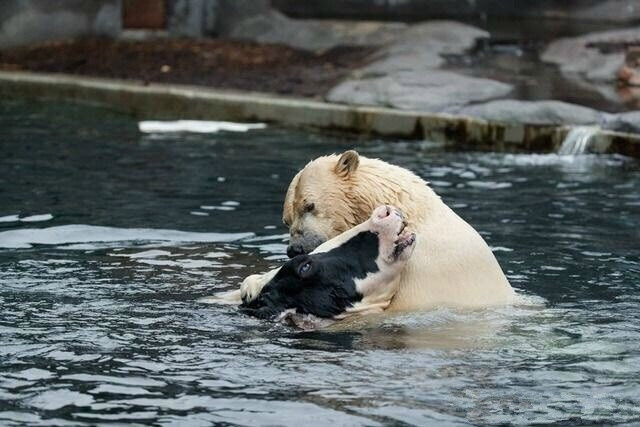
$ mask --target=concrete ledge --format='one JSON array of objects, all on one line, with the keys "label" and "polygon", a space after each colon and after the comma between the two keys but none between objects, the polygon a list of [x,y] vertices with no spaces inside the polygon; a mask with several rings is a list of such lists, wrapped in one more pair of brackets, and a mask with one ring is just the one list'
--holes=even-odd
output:
[{"label": "concrete ledge", "polygon": [[[199,119],[241,121],[262,121],[292,127],[305,127],[353,132],[365,134],[412,139],[426,139],[455,146],[502,151],[522,151],[545,152],[556,150],[568,132],[568,127],[492,122],[475,118],[373,107],[365,107],[335,104],[303,99],[288,98],[275,95],[226,91],[201,87],[161,84],[144,84],[140,82],[90,78],[66,75],[0,71],[0,97],[29,97],[68,100],[103,105],[144,118],[165,119]],[[603,131],[598,134],[597,152],[613,152],[640,158],[640,135]]]}]

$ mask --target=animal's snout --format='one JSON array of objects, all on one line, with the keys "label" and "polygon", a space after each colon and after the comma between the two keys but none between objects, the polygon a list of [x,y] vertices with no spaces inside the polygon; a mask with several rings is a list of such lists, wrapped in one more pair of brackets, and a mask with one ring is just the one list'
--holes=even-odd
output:
[{"label": "animal's snout", "polygon": [[303,248],[302,245],[298,244],[292,244],[287,247],[287,255],[289,258],[293,258],[296,256],[301,255],[305,253]]}]

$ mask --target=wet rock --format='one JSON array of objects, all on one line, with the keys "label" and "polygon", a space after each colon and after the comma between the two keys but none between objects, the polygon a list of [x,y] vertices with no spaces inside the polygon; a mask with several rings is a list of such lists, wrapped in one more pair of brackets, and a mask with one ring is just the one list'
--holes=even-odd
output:
[{"label": "wet rock", "polygon": [[640,111],[634,111],[630,112],[612,115],[607,115],[604,119],[602,123],[603,128],[620,132],[635,133],[640,133]]},{"label": "wet rock", "polygon": [[415,110],[433,112],[439,112],[449,108],[460,107],[472,102],[478,102],[506,95],[512,90],[510,85],[487,79],[469,77],[450,72],[438,70],[417,70],[415,71],[398,71],[382,77],[351,79],[340,84],[330,91],[327,97],[328,101],[351,104],[377,105],[409,110]]},{"label": "wet rock", "polygon": [[507,100],[496,100],[484,104],[469,106],[456,110],[449,110],[449,112],[462,115],[482,118],[488,120],[504,122],[520,122],[534,124],[567,124],[578,125],[599,124],[603,118],[603,113],[593,109],[581,106],[558,101],[529,101]]}]

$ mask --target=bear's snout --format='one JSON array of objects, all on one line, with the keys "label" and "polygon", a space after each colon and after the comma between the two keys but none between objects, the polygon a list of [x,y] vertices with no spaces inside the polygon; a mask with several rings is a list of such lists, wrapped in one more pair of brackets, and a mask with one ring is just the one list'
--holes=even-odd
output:
[{"label": "bear's snout", "polygon": [[301,255],[305,253],[303,248],[302,245],[298,244],[292,244],[287,247],[287,255],[289,258],[293,258],[296,256]]}]

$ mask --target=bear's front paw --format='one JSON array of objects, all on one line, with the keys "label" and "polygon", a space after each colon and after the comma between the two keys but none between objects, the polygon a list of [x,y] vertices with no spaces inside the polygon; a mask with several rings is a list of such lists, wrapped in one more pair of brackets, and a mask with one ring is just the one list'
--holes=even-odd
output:
[{"label": "bear's front paw", "polygon": [[255,274],[249,276],[245,278],[240,287],[240,292],[241,298],[244,303],[247,303],[255,299],[259,294],[264,285],[264,275],[260,274]]}]

